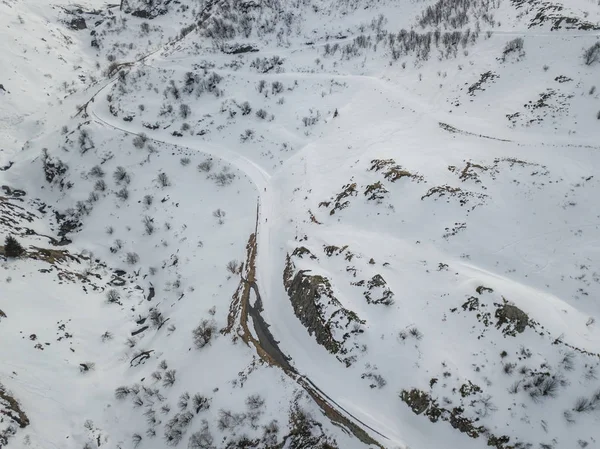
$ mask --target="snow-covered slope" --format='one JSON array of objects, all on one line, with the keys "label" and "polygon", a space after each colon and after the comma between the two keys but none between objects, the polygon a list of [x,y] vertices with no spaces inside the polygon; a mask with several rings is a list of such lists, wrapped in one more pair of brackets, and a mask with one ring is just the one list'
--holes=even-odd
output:
[{"label": "snow-covered slope", "polygon": [[596,446],[600,401],[599,366],[600,218],[597,211],[600,100],[595,86],[600,68],[599,11],[595,1],[480,0],[396,1],[127,1],[120,5],[99,3],[43,5],[25,0],[3,3],[1,51],[0,236],[16,236],[24,251],[13,258],[10,245],[1,246],[0,318],[0,447],[65,448],[332,448],[559,448]]}]

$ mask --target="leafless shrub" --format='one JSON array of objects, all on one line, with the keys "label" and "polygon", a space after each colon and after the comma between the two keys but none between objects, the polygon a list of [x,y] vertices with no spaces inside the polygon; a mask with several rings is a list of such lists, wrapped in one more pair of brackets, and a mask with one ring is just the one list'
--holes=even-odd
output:
[{"label": "leafless shrub", "polygon": [[128,252],[126,255],[126,261],[129,265],[133,265],[139,262],[139,256],[137,253],[133,252]]},{"label": "leafless shrub", "polygon": [[247,100],[240,105],[240,109],[241,111],[243,116],[249,115],[252,110],[252,108],[249,102]]},{"label": "leafless shrub", "polygon": [[188,118],[191,113],[191,108],[186,104],[180,104],[180,116],[184,119]]},{"label": "leafless shrub", "polygon": [[563,412],[563,416],[567,422],[567,423],[572,424],[576,422],[571,411],[567,410],[566,410],[564,411]]},{"label": "leafless shrub", "polygon": [[219,412],[219,417],[217,423],[219,430],[223,431],[227,430],[230,431],[234,429],[239,425],[242,424],[246,416],[242,414],[237,414],[227,410],[221,409]]},{"label": "leafless shrub", "polygon": [[120,183],[129,184],[131,180],[129,175],[124,167],[120,166],[118,166],[113,174],[113,178],[114,178],[117,184],[122,184]]},{"label": "leafless shrub", "polygon": [[154,233],[155,229],[154,225],[153,220],[152,218],[148,216],[144,216],[143,221],[144,226],[146,234],[151,235]]},{"label": "leafless shrub", "polygon": [[86,373],[90,371],[94,371],[95,368],[96,370],[96,364],[93,362],[85,362],[79,364],[79,372],[84,373]]},{"label": "leafless shrub", "polygon": [[197,414],[202,411],[208,410],[210,407],[210,399],[198,393],[194,395],[192,399],[194,408]]},{"label": "leafless shrub", "polygon": [[214,439],[212,435],[209,430],[208,422],[203,420],[203,425],[201,430],[194,433],[190,437],[188,444],[188,449],[214,449],[215,446],[213,445]]},{"label": "leafless shrub", "polygon": [[155,308],[154,308],[149,311],[149,313],[148,317],[153,327],[159,329],[164,325],[167,320],[159,310]]},{"label": "leafless shrub", "polygon": [[600,60],[600,41],[597,41],[590,47],[584,50],[583,55],[584,63],[589,66]]},{"label": "leafless shrub", "polygon": [[224,224],[224,219],[226,215],[226,212],[219,208],[213,212],[213,217],[217,218],[219,224]]},{"label": "leafless shrub", "polygon": [[118,387],[115,391],[115,398],[119,400],[123,400],[124,399],[131,393],[131,389],[129,387],[125,386],[120,386],[122,387]]},{"label": "leafless shrub", "polygon": [[199,164],[197,167],[198,171],[203,172],[207,172],[207,173],[211,171],[213,164],[212,159],[207,159]]},{"label": "leafless shrub", "polygon": [[228,272],[229,272],[234,275],[239,274],[241,271],[242,265],[236,260],[232,260],[228,262],[226,267]]},{"label": "leafless shrub", "polygon": [[105,176],[105,173],[103,169],[98,165],[95,166],[91,168],[89,172],[89,175],[94,177],[101,178]]},{"label": "leafless shrub", "polygon": [[163,378],[163,386],[165,387],[169,387],[173,386],[176,380],[176,370],[172,369],[166,371]]},{"label": "leafless shrub", "polygon": [[94,190],[101,192],[105,191],[106,189],[106,182],[102,179],[98,179],[94,185]]},{"label": "leafless shrub", "polygon": [[513,372],[516,367],[516,364],[514,363],[505,363],[503,366],[503,370],[505,374],[512,375]]},{"label": "leafless shrub", "polygon": [[260,109],[256,111],[256,115],[258,118],[263,120],[267,118],[267,113],[264,109]]},{"label": "leafless shrub", "polygon": [[133,138],[133,143],[134,147],[140,149],[144,148],[145,145],[148,139],[147,135],[144,133],[140,133]]},{"label": "leafless shrub", "polygon": [[147,207],[149,207],[153,202],[153,196],[148,194],[144,196],[143,200],[143,204]]},{"label": "leafless shrub", "polygon": [[266,86],[266,82],[265,80],[261,80],[258,82],[257,89],[259,93],[262,93]]},{"label": "leafless shrub", "polygon": [[106,294],[107,302],[110,303],[114,303],[121,304],[120,301],[120,295],[118,291],[114,289],[110,289]]},{"label": "leafless shrub", "polygon": [[255,410],[259,409],[263,407],[265,403],[265,400],[259,395],[255,394],[247,397],[245,402],[247,407],[251,410]]},{"label": "leafless shrub", "polygon": [[413,326],[414,327],[409,328],[408,332],[410,336],[416,339],[416,340],[420,340],[423,338],[423,334],[421,333],[419,329]]},{"label": "leafless shrub", "polygon": [[225,167],[220,173],[208,176],[210,177],[210,178],[215,180],[216,184],[221,187],[226,186],[232,183],[235,178],[235,174],[229,172]]},{"label": "leafless shrub", "polygon": [[99,200],[99,196],[95,191],[91,191],[89,195],[88,200],[87,200],[90,204],[98,201]]},{"label": "leafless shrub", "polygon": [[253,139],[254,135],[255,134],[253,130],[249,129],[246,129],[240,136],[240,140],[243,142]]},{"label": "leafless shrub", "polygon": [[213,336],[217,330],[216,322],[214,320],[210,320],[204,319],[193,331],[193,340],[196,348],[200,349],[204,347],[210,343]]},{"label": "leafless shrub", "polygon": [[521,383],[520,381],[516,381],[508,388],[508,392],[511,394],[517,394],[520,388]]},{"label": "leafless shrub", "polygon": [[190,164],[191,160],[189,157],[183,157],[180,159],[180,163],[182,166],[186,166]]},{"label": "leafless shrub", "polygon": [[282,83],[279,81],[273,81],[271,87],[272,94],[276,95],[282,92],[283,92],[284,88],[283,83]]},{"label": "leafless shrub", "polygon": [[182,411],[186,410],[189,404],[190,400],[190,394],[187,392],[185,392],[180,395],[178,402],[178,406]]},{"label": "leafless shrub", "polygon": [[575,354],[573,351],[569,351],[564,354],[562,360],[561,358],[560,364],[566,372],[567,371],[573,371],[575,367]]},{"label": "leafless shrub", "polygon": [[165,172],[160,172],[158,176],[157,175],[157,180],[160,186],[163,187],[163,188],[171,185],[170,181],[168,177]]},{"label": "leafless shrub", "polygon": [[582,413],[586,413],[590,412],[594,410],[594,407],[592,403],[588,398],[584,397],[579,397],[576,401],[574,406],[573,409],[575,412]]},{"label": "leafless shrub", "polygon": [[520,58],[525,54],[523,49],[524,47],[524,41],[522,37],[517,37],[508,42],[505,46],[503,53],[502,60],[506,60],[507,55],[513,53],[517,53]]},{"label": "leafless shrub", "polygon": [[136,448],[139,446],[142,440],[142,436],[140,434],[136,433],[135,432],[132,436],[132,439],[133,447]]},{"label": "leafless shrub", "polygon": [[165,432],[165,440],[167,444],[167,445],[175,447],[176,446],[180,443],[183,437],[183,432],[181,429],[177,428],[168,428]]},{"label": "leafless shrub", "polygon": [[108,341],[113,339],[113,335],[111,332],[107,331],[101,335],[101,341],[104,342]]}]

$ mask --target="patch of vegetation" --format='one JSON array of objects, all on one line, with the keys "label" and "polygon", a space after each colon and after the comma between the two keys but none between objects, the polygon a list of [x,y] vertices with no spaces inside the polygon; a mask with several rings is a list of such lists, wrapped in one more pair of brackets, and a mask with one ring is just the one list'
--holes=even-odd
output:
[{"label": "patch of vegetation", "polygon": [[424,177],[418,174],[409,172],[399,165],[392,159],[373,159],[371,162],[371,167],[367,170],[377,172],[381,171],[383,174],[385,179],[393,183],[403,178],[407,178],[418,182],[423,181]]},{"label": "patch of vegetation", "polygon": [[15,237],[11,235],[6,235],[4,243],[3,252],[6,257],[13,258],[17,258],[24,254],[25,250]]}]

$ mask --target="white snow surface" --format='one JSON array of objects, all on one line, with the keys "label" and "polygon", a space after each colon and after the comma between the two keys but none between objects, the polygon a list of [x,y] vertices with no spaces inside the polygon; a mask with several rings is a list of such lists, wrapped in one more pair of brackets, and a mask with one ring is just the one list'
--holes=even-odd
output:
[{"label": "white snow surface", "polygon": [[[256,281],[262,300],[262,316],[289,362],[384,448],[589,448],[599,445],[600,393],[600,303],[600,92],[600,59],[586,66],[581,53],[600,41],[600,12],[596,1],[467,0],[467,23],[418,23],[431,1],[310,0],[293,2],[181,1],[167,4],[168,13],[147,20],[97,0],[77,4],[5,0],[0,7],[0,186],[0,237],[15,235],[28,252],[19,258],[0,256],[0,447],[45,449],[194,447],[189,437],[203,429],[213,436],[205,448],[298,447],[288,438],[298,406],[318,423],[309,433],[340,448],[369,447],[344,427],[332,422],[293,378],[262,360],[253,347],[223,332],[240,276],[225,269],[230,261],[245,262],[249,236],[257,231]],[[310,298],[340,351],[325,347],[299,317],[284,274],[320,280],[322,296]],[[398,50],[401,29],[421,35],[436,31],[472,36],[454,47],[432,44],[429,52]],[[211,343],[197,349],[191,332],[204,320],[215,327]],[[184,393],[205,395],[211,406],[202,412],[178,403]],[[30,422],[20,429],[2,392],[16,400]],[[418,411],[404,400],[416,388],[434,404]],[[77,224],[58,245],[65,216]],[[265,439],[272,421],[277,421],[276,446]],[[66,23],[84,16],[87,28],[75,31]],[[475,434],[452,422],[451,412],[468,422]],[[256,412],[247,402],[253,394],[265,400]],[[525,327],[501,314],[518,310]],[[66,169],[49,179],[43,165]],[[234,36],[218,29],[217,23],[233,23]],[[522,39],[522,49],[505,51],[513,39]],[[231,411],[237,424],[224,425],[224,411]],[[192,410],[190,425],[172,424]],[[116,388],[129,387],[126,399],[115,398]],[[181,429],[181,442],[169,438],[172,428]],[[141,364],[132,362],[143,351],[151,351]],[[167,370],[176,370],[174,384],[167,383]],[[229,54],[243,44],[254,51]],[[106,299],[109,290],[119,297],[113,304]],[[157,311],[164,324],[150,324]],[[181,28],[198,23],[187,35]]]}]

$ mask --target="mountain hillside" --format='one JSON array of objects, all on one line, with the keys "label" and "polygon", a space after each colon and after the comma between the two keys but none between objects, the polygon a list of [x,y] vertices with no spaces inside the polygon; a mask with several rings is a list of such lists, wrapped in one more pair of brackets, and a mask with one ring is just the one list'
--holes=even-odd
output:
[{"label": "mountain hillside", "polygon": [[600,215],[597,207],[600,190],[600,8],[597,0],[293,0],[127,0],[114,4],[91,0],[76,4],[5,0],[0,6],[0,243],[0,448],[71,449],[179,447],[193,449],[277,448],[550,449],[598,447],[600,411]]}]

